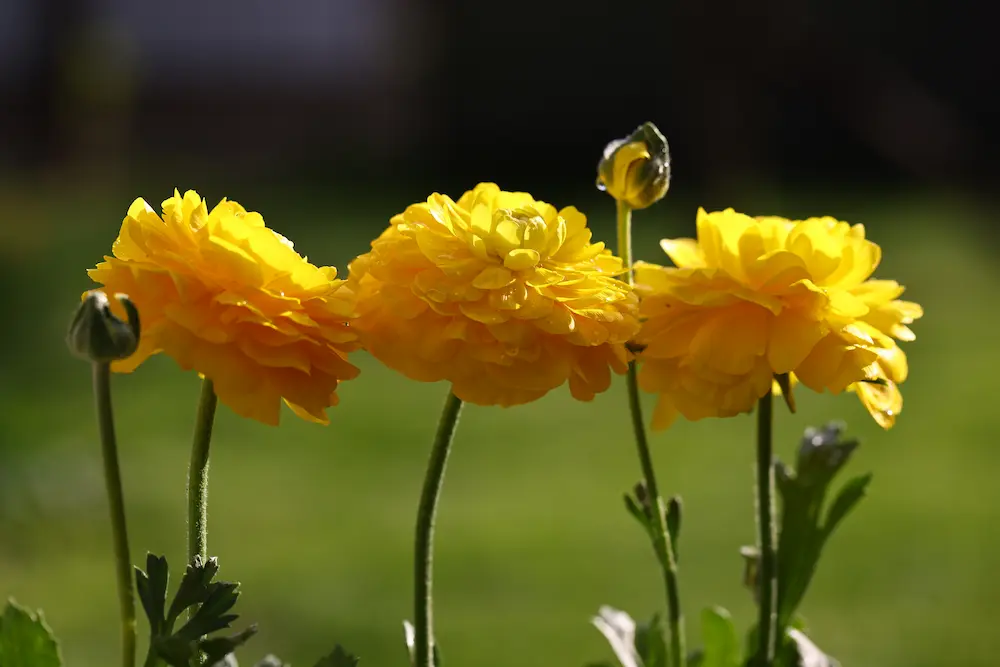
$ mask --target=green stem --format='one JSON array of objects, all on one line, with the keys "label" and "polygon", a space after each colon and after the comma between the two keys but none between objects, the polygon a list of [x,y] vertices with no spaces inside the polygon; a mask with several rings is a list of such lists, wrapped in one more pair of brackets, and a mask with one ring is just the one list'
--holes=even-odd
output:
[{"label": "green stem", "polygon": [[418,509],[415,546],[415,583],[414,618],[415,640],[415,667],[432,667],[434,650],[432,581],[433,539],[435,515],[449,452],[463,403],[460,399],[450,392],[442,412],[430,457]]},{"label": "green stem", "polygon": [[106,362],[93,362],[93,386],[101,440],[106,490],[109,503],[116,568],[117,585],[121,619],[121,646],[123,667],[132,667],[135,661],[136,645],[136,621],[132,579],[132,568],[130,560],[120,468],[118,458],[110,390],[110,365]]},{"label": "green stem", "polygon": [[617,227],[617,249],[619,254],[627,271],[626,277],[629,285],[634,285],[633,266],[632,242],[631,223],[631,210],[627,203],[616,199]]},{"label": "green stem", "polygon": [[[666,525],[666,507],[658,488],[650,449],[647,440],[639,393],[636,364],[632,360],[628,366],[627,383],[629,404],[638,455],[652,510],[654,525],[653,544],[661,569],[664,581],[667,605],[670,655],[670,664],[674,667],[684,667],[686,663],[684,621],[679,598],[678,570],[672,538]],[[627,269],[627,281],[631,286],[634,282],[632,270],[633,260],[631,238],[631,210],[626,203],[617,200],[617,234],[618,250]]]},{"label": "green stem", "polygon": [[757,412],[756,508],[757,512],[758,544],[760,555],[760,586],[758,632],[758,643],[756,663],[759,667],[767,667],[773,663],[777,640],[777,582],[778,568],[776,548],[777,536],[775,517],[775,479],[772,438],[773,406],[772,394],[770,390],[759,400]]},{"label": "green stem", "polygon": [[188,478],[188,563],[192,562],[196,556],[207,559],[207,528],[209,453],[217,401],[212,381],[206,377],[203,381],[198,405]]}]

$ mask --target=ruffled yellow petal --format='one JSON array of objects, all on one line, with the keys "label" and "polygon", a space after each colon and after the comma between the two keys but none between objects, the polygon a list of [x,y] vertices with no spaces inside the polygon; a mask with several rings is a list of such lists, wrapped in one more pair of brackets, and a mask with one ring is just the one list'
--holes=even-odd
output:
[{"label": "ruffled yellow petal", "polygon": [[894,281],[869,279],[881,260],[881,248],[865,238],[864,226],[844,223],[829,217],[792,221],[776,217],[751,218],[732,209],[711,213],[698,209],[696,239],[665,239],[660,244],[675,266],[667,267],[638,262],[635,273],[643,323],[635,341],[641,346],[639,381],[643,390],[659,394],[653,420],[654,428],[665,428],[680,414],[689,420],[747,412],[772,387],[774,375],[785,374],[815,391],[856,391],[878,422],[888,429],[902,406],[898,385],[909,374],[905,355],[893,340],[913,340],[909,325],[923,314],[918,304],[897,300],[904,289]]},{"label": "ruffled yellow petal", "polygon": [[510,406],[533,401],[567,382],[574,398],[588,400],[609,387],[612,374],[626,371],[624,345],[638,331],[637,298],[629,286],[618,279],[622,263],[599,243],[592,243],[585,216],[572,206],[560,210],[525,193],[505,192],[486,182],[454,201],[439,193],[397,215],[368,252],[350,264],[349,286],[358,294],[358,316],[352,324],[368,350],[388,366],[417,381],[449,380],[456,396],[474,404]]},{"label": "ruffled yellow petal", "polygon": [[348,324],[355,311],[356,295],[331,267],[316,267],[300,256],[287,239],[266,227],[261,216],[225,199],[211,210],[195,191],[176,192],[162,204],[163,216],[158,216],[142,198],[132,202],[110,256],[87,273],[109,293],[126,292],[139,310],[144,324],[138,351],[130,357],[113,365],[116,372],[131,372],[151,355],[162,351],[174,358],[180,366],[211,379],[220,401],[242,416],[277,425],[283,400],[299,417],[326,424],[325,409],[337,403],[336,389],[341,381],[355,377],[359,371],[345,359],[361,345]]}]

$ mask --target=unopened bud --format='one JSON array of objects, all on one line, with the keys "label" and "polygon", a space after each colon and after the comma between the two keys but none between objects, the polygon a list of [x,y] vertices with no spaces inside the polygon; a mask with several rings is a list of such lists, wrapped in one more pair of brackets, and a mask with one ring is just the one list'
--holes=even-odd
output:
[{"label": "unopened bud", "polygon": [[608,143],[598,167],[597,187],[633,209],[644,209],[661,199],[668,190],[670,178],[670,158],[667,140],[652,123],[646,122],[628,137]]},{"label": "unopened bud", "polygon": [[822,428],[807,428],[800,443],[797,464],[797,477],[803,485],[828,484],[833,477],[846,463],[859,444],[857,440],[840,440],[847,426],[840,422],[831,422]]},{"label": "unopened bud", "polygon": [[67,344],[72,353],[82,358],[96,362],[109,362],[126,358],[136,351],[140,335],[140,324],[138,311],[126,295],[116,293],[115,297],[126,311],[127,322],[112,314],[109,300],[103,292],[98,290],[92,290],[85,293],[82,301],[75,313],[66,338]]}]

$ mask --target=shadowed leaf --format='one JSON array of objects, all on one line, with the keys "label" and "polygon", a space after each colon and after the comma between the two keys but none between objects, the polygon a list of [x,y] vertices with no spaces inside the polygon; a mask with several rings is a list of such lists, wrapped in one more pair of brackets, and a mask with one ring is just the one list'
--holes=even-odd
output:
[{"label": "shadowed leaf", "polygon": [[45,622],[41,612],[33,613],[9,600],[0,619],[0,664],[4,667],[61,667],[62,663],[58,642]]}]

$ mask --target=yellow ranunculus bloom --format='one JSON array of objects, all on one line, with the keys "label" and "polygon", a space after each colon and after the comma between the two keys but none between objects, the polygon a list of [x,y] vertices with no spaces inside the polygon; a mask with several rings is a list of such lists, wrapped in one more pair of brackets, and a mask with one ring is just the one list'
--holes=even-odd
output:
[{"label": "yellow ranunculus bloom", "polygon": [[653,428],[666,428],[679,414],[691,420],[714,416],[730,416],[749,411],[771,387],[774,374],[792,373],[799,382],[816,391],[853,389],[879,424],[890,428],[903,405],[898,386],[907,376],[906,356],[893,339],[913,340],[913,333],[906,325],[923,315],[919,304],[897,300],[904,288],[894,281],[869,279],[882,258],[879,246],[865,238],[863,225],[850,225],[828,217],[794,221],[773,217],[752,218],[729,209],[709,214],[699,209],[697,223],[698,239],[666,239],[660,243],[676,267],[637,263],[636,276],[643,326],[635,342],[645,347],[640,356],[640,387],[660,395],[653,418]]},{"label": "yellow ranunculus bloom", "polygon": [[638,331],[637,299],[628,284],[614,278],[623,272],[622,262],[599,243],[592,243],[585,216],[572,206],[560,210],[525,193],[502,191],[493,183],[483,183],[456,201],[439,193],[393,217],[390,226],[372,243],[372,250],[351,263],[349,282],[358,294],[358,316],[353,324],[367,349],[388,366],[417,381],[449,380],[457,397],[475,404],[508,406],[530,402],[568,381],[573,396],[584,401],[609,388],[612,369],[619,374],[627,370],[624,344]]},{"label": "yellow ranunculus bloom", "polygon": [[217,398],[239,414],[272,425],[279,422],[281,398],[303,419],[327,424],[326,408],[337,403],[336,389],[340,381],[355,377],[359,370],[347,361],[347,353],[361,347],[348,324],[355,307],[355,294],[331,267],[316,267],[298,254],[288,240],[266,227],[261,216],[225,199],[209,212],[204,200],[193,190],[181,195],[175,190],[174,196],[162,203],[162,218],[141,198],[132,202],[110,255],[87,274],[108,293],[126,293],[140,312],[143,329],[138,349],[130,358],[113,363],[113,371],[130,372],[152,355],[162,351],[173,357],[184,370],[193,369],[213,381]]}]

